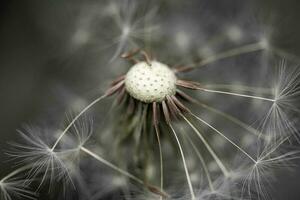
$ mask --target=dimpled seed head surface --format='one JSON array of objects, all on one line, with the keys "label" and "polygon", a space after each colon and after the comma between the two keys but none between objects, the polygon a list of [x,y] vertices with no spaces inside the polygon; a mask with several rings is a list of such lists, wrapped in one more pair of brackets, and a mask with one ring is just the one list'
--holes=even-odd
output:
[{"label": "dimpled seed head surface", "polygon": [[176,90],[176,77],[173,71],[166,65],[162,63],[155,61],[151,61],[151,67],[145,62],[140,62],[136,64],[127,72],[125,80],[125,87],[128,93],[134,98],[141,101],[146,103],[159,102],[163,101],[168,95],[170,96],[175,94]]}]

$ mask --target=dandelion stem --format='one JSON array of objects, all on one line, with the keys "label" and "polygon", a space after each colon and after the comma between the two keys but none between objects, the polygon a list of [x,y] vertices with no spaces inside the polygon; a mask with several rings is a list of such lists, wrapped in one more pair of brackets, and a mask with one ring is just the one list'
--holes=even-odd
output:
[{"label": "dandelion stem", "polygon": [[3,182],[17,174],[22,172],[26,170],[31,168],[33,166],[30,164],[23,166],[13,171],[4,177],[0,180],[0,183],[4,183]]},{"label": "dandelion stem", "polygon": [[185,135],[189,142],[192,146],[202,165],[205,173],[206,174],[210,189],[212,192],[215,191],[214,187],[212,183],[211,177],[208,170],[207,166],[204,160],[204,159],[194,143],[188,135],[187,133],[186,135]]},{"label": "dandelion stem", "polygon": [[182,159],[183,164],[186,175],[187,180],[189,188],[191,194],[192,200],[195,200],[195,196],[192,184],[191,182],[189,173],[187,167],[184,154],[179,140],[177,135],[172,125],[169,122],[169,127],[170,127],[173,133],[178,145]]},{"label": "dandelion stem", "polygon": [[258,87],[247,86],[243,85],[233,84],[202,84],[206,87],[204,88],[215,89],[220,89],[230,91],[248,92],[251,93],[260,93],[268,95],[273,95],[272,88]]},{"label": "dandelion stem", "polygon": [[[163,177],[164,173],[163,172],[163,160],[162,151],[160,137],[159,131],[157,125],[153,126],[155,127],[155,130],[158,143],[159,149],[160,165],[160,187],[162,191],[163,189],[163,181],[164,183]],[[159,198],[162,199],[162,197]]]},{"label": "dandelion stem", "polygon": [[[261,132],[260,132],[254,128],[250,126],[233,116],[223,112],[208,105],[201,102],[198,102],[199,105],[206,109],[223,117],[226,119],[227,119],[241,127],[248,131],[254,135],[258,137],[262,137]],[[265,136],[264,139],[266,139]]]},{"label": "dandelion stem", "polygon": [[125,176],[143,185],[144,185],[144,182],[140,179],[126,171],[120,168],[106,160],[101,157],[88,149],[82,146],[81,148],[80,146],[80,150],[84,152],[94,158],[98,161],[107,166],[111,168]]},{"label": "dandelion stem", "polygon": [[285,142],[291,137],[289,136],[287,137],[286,137],[279,142],[277,143],[279,144],[277,144],[268,152],[261,158],[258,160],[263,160],[275,151]]},{"label": "dandelion stem", "polygon": [[134,175],[122,169],[117,166],[106,160],[100,156],[96,154],[90,150],[82,146],[81,145],[80,150],[84,152],[98,161],[103,164],[118,172],[126,177],[127,177],[133,180],[142,185],[147,187],[149,190],[150,191],[160,195],[163,197],[169,197],[169,195],[162,190],[160,190],[156,187],[148,184],[144,181],[140,179]]},{"label": "dandelion stem", "polygon": [[192,113],[191,114],[191,115],[201,122],[203,123],[216,132],[230,143],[244,154],[252,161],[255,163],[258,162],[244,150],[239,146],[227,137],[221,132],[214,127],[204,120],[197,116]]},{"label": "dandelion stem", "polygon": [[181,115],[183,118],[190,126],[196,133],[201,140],[204,144],[207,149],[211,155],[215,160],[222,172],[223,172],[224,176],[228,177],[229,175],[229,173],[227,169],[211,147],[202,135],[196,128],[185,116],[181,114]]},{"label": "dandelion stem", "polygon": [[54,144],[51,149],[51,151],[55,151],[54,150],[60,141],[67,132],[78,119],[78,118],[94,105],[106,97],[107,97],[106,93],[105,95],[103,95],[99,97],[92,102],[83,109],[69,124],[63,131],[58,138]]},{"label": "dandelion stem", "polygon": [[295,151],[293,152],[289,152],[282,155],[278,156],[263,160],[259,160],[259,162],[278,162],[282,161],[281,162],[295,159],[299,158],[299,156],[291,157],[294,155],[299,154],[299,151]]},{"label": "dandelion stem", "polygon": [[187,66],[193,68],[198,68],[214,62],[220,60],[231,57],[237,56],[243,54],[259,51],[265,49],[266,47],[263,42],[255,42],[257,43],[248,44],[237,48],[231,49],[227,51],[214,55],[208,57],[201,61],[197,63],[194,63],[190,65]]},{"label": "dandelion stem", "polygon": [[261,100],[265,101],[274,102],[277,100],[275,99],[267,98],[258,96],[250,95],[243,94],[230,92],[223,91],[217,90],[208,89],[199,87],[198,90],[200,90],[206,92],[215,93],[228,95],[235,96],[243,97],[248,98]]}]

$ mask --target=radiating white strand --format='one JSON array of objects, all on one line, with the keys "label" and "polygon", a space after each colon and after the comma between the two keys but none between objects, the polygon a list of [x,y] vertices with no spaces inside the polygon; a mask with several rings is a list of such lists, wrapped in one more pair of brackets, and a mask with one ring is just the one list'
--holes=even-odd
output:
[{"label": "radiating white strand", "polygon": [[191,127],[196,133],[201,140],[205,146],[206,148],[214,159],[221,170],[223,172],[224,176],[228,177],[229,175],[229,173],[227,169],[222,162],[208,143],[202,135],[196,128],[185,116],[181,114],[181,115],[184,119]]},{"label": "radiating white strand", "polygon": [[93,152],[86,148],[82,146],[81,148],[80,146],[80,150],[84,152],[97,160],[103,164],[118,172],[127,177],[141,184],[144,184],[144,182],[140,179],[126,171],[120,168],[106,160]]},{"label": "radiating white strand", "polygon": [[[163,166],[163,157],[161,143],[160,137],[159,133],[157,129],[159,127],[156,127],[155,130],[158,144],[159,148],[160,165],[160,187],[162,191],[163,189],[164,182],[163,175],[164,177]],[[161,200],[163,199],[162,196],[160,198]]]},{"label": "radiating white strand", "polygon": [[216,132],[230,143],[244,154],[251,160],[255,163],[258,162],[244,150],[239,146],[227,137],[221,132],[214,127],[204,120],[197,116],[192,113],[190,114],[193,116],[201,122],[203,123]]},{"label": "radiating white strand", "polygon": [[96,99],[88,105],[77,115],[75,117],[64,130],[58,138],[54,144],[51,149],[52,152],[66,133],[78,119],[78,118],[94,105],[106,97],[107,97],[106,93],[105,95],[103,95]]},{"label": "radiating white strand", "polygon": [[258,96],[250,95],[236,93],[223,91],[218,90],[214,90],[203,88],[199,88],[197,89],[205,92],[207,92],[221,94],[229,95],[234,96],[249,98],[254,99],[261,100],[265,101],[274,102],[277,100],[275,99],[267,98]]},{"label": "radiating white strand", "polygon": [[205,162],[204,159],[194,143],[188,135],[187,133],[185,136],[188,140],[190,144],[191,144],[203,167],[205,174],[206,174],[209,185],[211,191],[213,192],[215,191],[214,186],[213,186],[211,177],[209,173],[209,171]]},{"label": "radiating white strand", "polygon": [[227,119],[241,127],[248,131],[257,137],[262,137],[264,139],[269,139],[262,135],[261,136],[261,132],[245,123],[233,116],[221,111],[221,110],[216,109],[201,102],[199,102],[200,106],[204,107],[206,109],[223,117],[226,119]]},{"label": "radiating white strand", "polygon": [[15,170],[10,173],[4,177],[0,180],[0,184],[3,183],[3,182],[17,174],[22,172],[26,170],[31,168],[32,167],[31,163],[30,165],[26,165]]},{"label": "radiating white strand", "polygon": [[186,176],[186,177],[188,184],[192,199],[193,200],[195,200],[195,196],[192,184],[191,182],[189,173],[187,167],[184,154],[179,140],[177,135],[174,129],[170,123],[169,126],[170,127],[175,138],[177,142],[180,152],[182,159],[183,164]]},{"label": "radiating white strand", "polygon": [[256,43],[248,44],[237,48],[231,49],[227,51],[214,55],[208,57],[201,61],[200,62],[189,65],[188,66],[196,68],[201,67],[214,62],[227,58],[237,56],[243,54],[259,51],[267,48],[264,42],[258,42]]}]

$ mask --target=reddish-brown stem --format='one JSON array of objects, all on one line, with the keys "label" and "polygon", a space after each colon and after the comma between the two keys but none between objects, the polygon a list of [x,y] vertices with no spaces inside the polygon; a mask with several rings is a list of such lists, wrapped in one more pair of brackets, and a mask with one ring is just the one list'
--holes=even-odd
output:
[{"label": "reddish-brown stem", "polygon": [[142,56],[143,55],[146,62],[150,67],[151,65],[151,59],[147,52],[146,53],[143,49],[141,52]]},{"label": "reddish-brown stem", "polygon": [[175,73],[179,73],[191,71],[191,70],[195,68],[188,66],[180,66],[178,67],[174,67],[173,70]]},{"label": "reddish-brown stem", "polygon": [[180,102],[175,96],[173,96],[171,97],[174,103],[181,111],[189,113],[190,111],[187,107]]},{"label": "reddish-brown stem", "polygon": [[124,86],[120,91],[117,97],[117,103],[119,104],[123,101],[126,94],[126,90]]},{"label": "reddish-brown stem", "polygon": [[133,50],[122,54],[121,57],[121,58],[128,59],[132,57],[138,53],[139,51],[140,53],[140,49],[138,48],[137,48]]},{"label": "reddish-brown stem", "polygon": [[129,97],[129,101],[127,109],[127,113],[130,115],[134,112],[135,104],[134,99],[131,97]]},{"label": "reddish-brown stem", "polygon": [[197,100],[188,95],[182,91],[181,90],[177,90],[176,93],[178,96],[187,101],[193,103],[197,104],[199,102]]},{"label": "reddish-brown stem", "polygon": [[122,75],[112,81],[110,85],[111,86],[113,86],[124,80],[126,76],[124,75]]},{"label": "reddish-brown stem", "polygon": [[168,107],[171,112],[172,117],[175,119],[177,119],[177,115],[181,112],[180,111],[177,107],[173,101],[170,96],[167,96],[167,101]]},{"label": "reddish-brown stem", "polygon": [[153,124],[156,128],[158,124],[158,118],[157,107],[157,103],[155,102],[152,103],[153,117]]},{"label": "reddish-brown stem", "polygon": [[119,91],[121,90],[119,89],[122,89],[124,85],[124,80],[121,81],[108,89],[105,94],[106,96],[110,96],[114,94]]},{"label": "reddish-brown stem", "polygon": [[196,90],[200,88],[200,84],[196,82],[183,80],[177,80],[176,83],[177,86],[180,86],[185,88],[190,89]]},{"label": "reddish-brown stem", "polygon": [[171,120],[170,119],[170,115],[168,109],[168,108],[165,101],[162,101],[162,107],[164,116],[167,123],[168,124],[170,124]]},{"label": "reddish-brown stem", "polygon": [[154,186],[149,185],[145,184],[147,186],[148,190],[154,193],[155,194],[162,196],[164,199],[169,197],[169,195],[163,191]]}]

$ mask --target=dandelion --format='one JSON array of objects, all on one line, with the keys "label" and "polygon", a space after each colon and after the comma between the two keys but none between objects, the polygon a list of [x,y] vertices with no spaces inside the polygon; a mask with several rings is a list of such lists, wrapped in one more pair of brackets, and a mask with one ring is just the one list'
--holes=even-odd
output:
[{"label": "dandelion", "polygon": [[[67,124],[63,129],[38,128],[26,127],[24,131],[19,131],[25,143],[13,143],[13,149],[6,153],[16,162],[18,168],[0,180],[1,193],[5,200],[17,197],[33,199],[35,194],[48,182],[51,187],[56,182],[61,182],[65,186],[70,182],[74,189],[78,185],[86,190],[88,199],[98,199],[119,191],[125,199],[189,199],[193,200],[212,199],[267,199],[268,195],[265,182],[272,174],[274,169],[283,166],[292,166],[292,161],[299,158],[299,150],[289,150],[289,146],[295,139],[299,140],[296,120],[300,110],[296,106],[299,95],[299,67],[290,67],[290,62],[282,57],[283,50],[274,47],[267,40],[263,39],[221,51],[212,51],[208,54],[202,54],[200,61],[194,61],[190,64],[172,64],[164,57],[148,46],[151,41],[155,27],[149,24],[159,10],[154,8],[140,16],[141,4],[131,1],[124,3],[112,1],[105,8],[106,12],[100,17],[114,18],[112,26],[117,25],[118,31],[111,45],[117,45],[116,50],[111,53],[111,64],[120,56],[131,67],[125,72],[120,71],[119,76],[114,78],[105,91],[89,103],[85,104],[75,115],[68,116]],[[274,83],[260,87],[258,83],[247,85],[238,80],[232,84],[222,83],[222,78],[201,77],[201,73],[205,73],[213,68],[215,77],[225,73],[231,79],[237,70],[220,69],[228,60],[266,53],[280,57],[280,64],[274,66],[270,63],[278,72]],[[175,39],[174,45],[178,45],[179,55],[192,48],[192,41],[189,34],[183,31],[174,33],[169,38]],[[247,34],[235,25],[226,28],[224,38],[239,44]],[[99,128],[94,122],[87,114],[98,106],[110,107],[99,123]],[[87,42],[89,38],[89,27],[84,23],[83,29],[72,38],[79,44]],[[257,114],[255,122],[242,117],[244,113],[251,112]],[[26,178],[19,180],[14,177],[21,173],[27,174]],[[37,178],[39,183],[37,188],[28,189]],[[242,104],[237,111],[241,116],[235,113],[233,107]],[[110,106],[103,103],[107,100]],[[259,76],[255,70],[254,76]],[[140,39],[144,44],[140,45]]]}]

